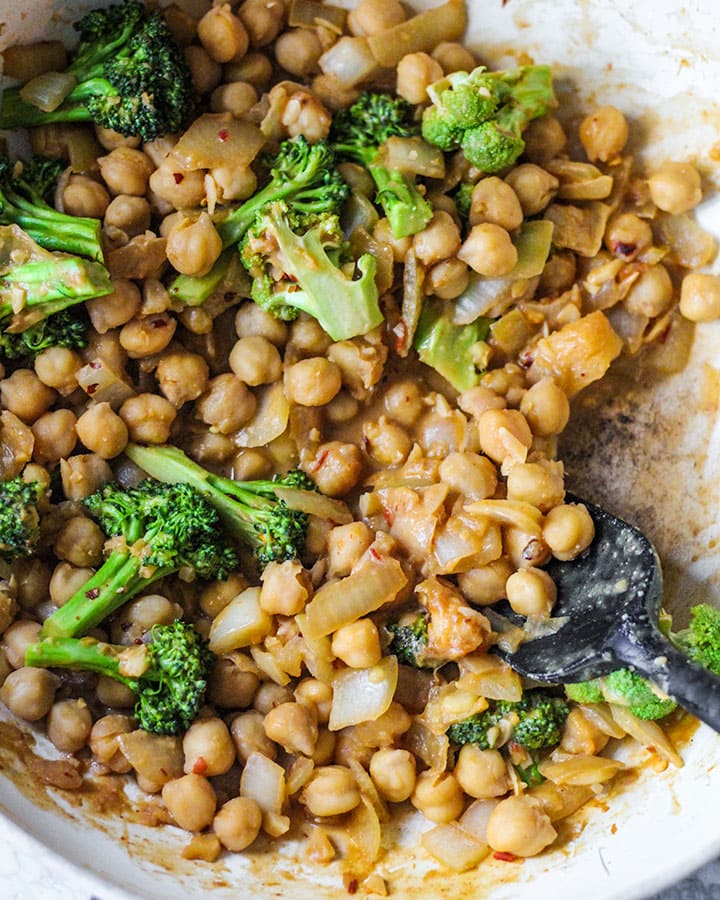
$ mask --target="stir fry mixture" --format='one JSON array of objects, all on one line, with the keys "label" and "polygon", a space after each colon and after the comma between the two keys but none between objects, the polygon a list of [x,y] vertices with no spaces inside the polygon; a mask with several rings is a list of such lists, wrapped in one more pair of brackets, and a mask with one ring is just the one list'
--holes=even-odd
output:
[{"label": "stir fry mixture", "polygon": [[[381,857],[382,827],[407,800],[428,820],[420,849],[452,870],[538,854],[557,840],[556,822],[608,788],[624,765],[611,756],[617,739],[634,739],[668,764],[682,764],[662,725],[677,705],[631,670],[568,687],[528,685],[491,651],[499,641],[520,640],[555,628],[556,588],[544,565],[579,556],[593,542],[593,522],[584,505],[565,501],[563,463],[555,456],[574,396],[605,374],[614,360],[655,344],[666,370],[679,366],[693,325],[720,317],[720,278],[692,271],[712,261],[716,245],[690,215],[703,196],[697,169],[680,160],[640,173],[626,149],[629,125],[620,109],[606,105],[570,122],[556,99],[550,67],[533,64],[493,72],[460,43],[467,21],[462,0],[411,17],[399,0],[363,0],[350,12],[312,0],[174,4],[157,11],[130,0],[81,18],[75,50],[52,42],[5,51],[5,72],[19,83],[4,92],[0,127],[28,130],[32,153],[0,158],[0,698],[12,715],[44,729],[64,764],[44,770],[46,782],[72,791],[129,773],[169,822],[194,834],[184,854],[206,860],[252,847],[259,836],[306,835],[306,856],[319,864],[342,858],[347,878],[368,877],[367,889],[388,889],[372,868]],[[720,613],[696,606],[689,628],[669,637],[695,660],[720,673]],[[501,600],[526,622],[507,631],[493,606]]]}]

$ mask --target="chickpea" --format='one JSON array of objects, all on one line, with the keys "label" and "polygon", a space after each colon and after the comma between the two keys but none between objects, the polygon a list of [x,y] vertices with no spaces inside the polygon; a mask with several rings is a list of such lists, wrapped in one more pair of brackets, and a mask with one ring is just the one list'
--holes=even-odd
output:
[{"label": "chickpea", "polygon": [[199,95],[207,94],[217,87],[222,78],[222,66],[214,60],[203,46],[191,45],[183,48],[183,55],[190,71],[193,85]]},{"label": "chickpea", "polygon": [[319,70],[318,61],[324,49],[316,32],[303,28],[286,31],[278,37],[274,47],[275,58],[280,66],[291,74],[303,78],[315,73]]},{"label": "chickpea", "polygon": [[472,226],[484,223],[489,223],[497,225],[509,231],[516,230],[523,222],[523,212],[517,195],[510,185],[496,176],[482,178],[473,188],[469,221]]},{"label": "chickpea", "polygon": [[355,741],[362,745],[374,749],[394,745],[402,734],[408,731],[412,723],[411,716],[399,702],[393,701],[385,712],[375,720],[363,722],[353,727]]},{"label": "chickpea", "polygon": [[186,218],[176,224],[171,230],[167,238],[166,252],[168,260],[177,271],[187,275],[201,277],[210,271],[223,249],[222,241],[209,215],[203,211],[196,220]]},{"label": "chickpea", "polygon": [[167,443],[170,434],[170,430],[176,416],[176,410],[167,399],[152,394],[144,393],[128,399],[120,406],[119,414],[127,426],[130,439],[137,442],[155,444]]},{"label": "chickpea", "polygon": [[61,606],[69,600],[88,580],[94,573],[91,568],[78,568],[66,562],[60,562],[53,571],[49,584],[49,592],[52,603],[57,606]]},{"label": "chickpea", "polygon": [[406,14],[399,0],[363,0],[349,13],[347,23],[348,28],[353,35],[360,36],[368,36],[382,33],[406,20]]},{"label": "chickpea", "polygon": [[362,458],[360,450],[355,444],[332,441],[318,446],[314,461],[309,465],[309,473],[322,493],[332,497],[341,497],[348,493],[359,481],[362,471]]},{"label": "chickpea", "polygon": [[194,773],[210,777],[223,774],[231,768],[236,758],[236,751],[228,728],[221,718],[213,717],[197,719],[183,736],[184,770],[186,774]]},{"label": "chickpea", "polygon": [[113,474],[107,462],[94,453],[74,455],[68,459],[61,459],[60,464],[63,493],[67,499],[77,501],[82,499],[95,491],[104,484],[113,479]]},{"label": "chickpea", "polygon": [[469,500],[479,500],[488,498],[493,496],[497,487],[497,472],[495,467],[487,458],[474,453],[466,452],[452,452],[440,464],[439,473],[441,480],[459,494],[463,495]]},{"label": "chickpea", "polygon": [[137,698],[134,692],[125,685],[105,676],[101,676],[98,680],[96,690],[97,698],[100,703],[107,707],[116,709],[131,708],[135,705]]},{"label": "chickpea", "polygon": [[282,360],[276,347],[266,338],[259,336],[241,337],[235,344],[230,352],[229,361],[230,366],[236,376],[244,383],[253,386],[275,382],[282,376]]},{"label": "chickpea", "polygon": [[113,639],[117,644],[130,645],[143,639],[155,625],[169,625],[179,616],[179,608],[165,596],[158,594],[147,594],[130,602],[124,609],[117,620],[113,623],[112,630]]},{"label": "chickpea", "polygon": [[555,840],[557,833],[539,801],[529,796],[512,796],[500,801],[491,814],[487,826],[487,841],[495,852],[510,852],[516,856],[529,857],[539,853]]},{"label": "chickpea", "polygon": [[212,786],[206,778],[200,775],[190,773],[166,783],[162,788],[162,800],[178,826],[188,831],[200,831],[209,826],[213,821],[217,805],[217,799]]},{"label": "chickpea", "polygon": [[431,54],[433,58],[439,62],[443,70],[444,74],[449,74],[459,71],[465,71],[470,72],[476,67],[477,63],[472,53],[461,44],[457,42],[453,42],[443,41],[436,45]]},{"label": "chickpea", "polygon": [[571,288],[576,276],[577,263],[575,255],[569,251],[552,253],[543,270],[538,288],[539,292],[538,296],[558,296],[563,292]]},{"label": "chickpea", "polygon": [[210,99],[210,107],[213,112],[229,112],[239,118],[243,116],[257,103],[258,97],[257,90],[248,82],[237,81],[218,86],[213,92]]},{"label": "chickpea", "polygon": [[302,406],[313,407],[322,406],[330,402],[339,393],[342,383],[340,370],[334,363],[322,357],[312,357],[300,361],[286,368],[284,375],[284,383],[285,393],[289,401]]},{"label": "chickpea", "polygon": [[544,166],[551,160],[559,156],[565,148],[567,143],[567,138],[562,125],[557,118],[550,116],[545,116],[533,120],[523,134],[525,145],[524,155],[533,163],[539,166]]},{"label": "chickpea", "polygon": [[432,266],[427,273],[424,288],[426,293],[447,300],[451,300],[460,296],[466,288],[469,282],[469,273],[468,266],[459,259],[455,258],[441,261]]},{"label": "chickpea", "polygon": [[154,195],[168,203],[176,209],[188,209],[198,206],[205,197],[205,185],[204,174],[202,170],[184,170],[171,154],[161,164],[152,174],[149,180],[149,186]]},{"label": "chickpea", "polygon": [[211,671],[208,683],[208,695],[212,703],[219,707],[226,709],[240,709],[249,707],[259,684],[259,679],[253,668],[254,664],[250,658],[240,654],[235,654],[231,656],[218,658]]},{"label": "chickpea", "polygon": [[579,136],[588,158],[592,162],[599,160],[606,163],[612,161],[622,152],[628,139],[629,133],[628,123],[623,113],[614,106],[607,105],[598,108],[583,120],[579,128]]},{"label": "chickpea", "polygon": [[126,323],[120,331],[119,338],[120,344],[131,359],[141,359],[158,353],[166,348],[174,336],[177,326],[177,320],[167,312],[143,317],[137,317]]},{"label": "chickpea", "polygon": [[562,502],[564,497],[564,486],[561,472],[539,463],[518,463],[512,467],[507,479],[507,498],[511,500],[517,500],[529,503],[545,513]]},{"label": "chickpea", "polygon": [[219,192],[219,199],[226,201],[236,199],[244,199],[252,195],[257,187],[257,177],[252,169],[229,165],[214,168],[210,171],[210,175],[214,181]]},{"label": "chickpea", "polygon": [[396,94],[413,104],[421,104],[428,100],[427,88],[432,84],[443,77],[443,70],[441,64],[428,54],[424,52],[416,52],[405,55],[398,63],[396,73],[397,80],[396,87]]},{"label": "chickpea", "polygon": [[13,565],[13,574],[15,581],[15,593],[17,601],[23,609],[34,609],[49,596],[49,585],[51,574],[49,567],[41,560],[36,558],[25,558],[16,561]]},{"label": "chickpea", "polygon": [[385,416],[381,416],[378,421],[369,421],[363,424],[363,442],[367,453],[377,462],[384,466],[399,466],[406,460],[412,448],[412,440],[404,428],[400,425],[388,420]]},{"label": "chickpea", "polygon": [[522,616],[549,617],[557,598],[557,589],[550,575],[546,572],[538,568],[528,567],[512,574],[508,580],[506,586],[507,599],[514,611]]},{"label": "chickpea", "polygon": [[331,816],[338,815],[348,812],[360,804],[360,792],[352,772],[344,766],[332,765],[317,767],[314,771],[312,777],[299,796],[299,802],[307,806],[310,813],[315,816]]},{"label": "chickpea", "polygon": [[113,290],[111,294],[86,301],[86,306],[93,328],[100,334],[104,334],[114,328],[123,325],[134,317],[140,308],[142,298],[139,288],[131,281],[124,279],[113,280]]},{"label": "chickpea", "polygon": [[105,213],[104,222],[105,226],[117,228],[124,232],[129,238],[143,233],[150,228],[151,212],[150,204],[146,198],[123,194],[119,194],[110,203]]},{"label": "chickpea", "polygon": [[296,560],[287,560],[281,563],[271,561],[265,568],[261,576],[262,586],[260,594],[260,606],[271,615],[292,616],[301,613],[312,594],[312,584],[309,572],[303,568],[300,562]]},{"label": "chickpea", "polygon": [[268,711],[263,722],[263,726],[266,734],[269,739],[279,744],[290,754],[301,754],[308,757],[312,756],[318,735],[317,723],[314,709],[297,702],[292,701],[279,704]]},{"label": "chickpea", "polygon": [[32,722],[37,721],[47,715],[53,705],[55,693],[59,684],[58,678],[46,669],[27,666],[22,666],[9,674],[0,688],[0,699],[13,714],[26,721]]},{"label": "chickpea", "polygon": [[419,387],[415,382],[408,380],[393,383],[384,394],[384,406],[388,413],[394,420],[407,427],[413,426],[423,412],[423,401]]},{"label": "chickpea", "polygon": [[15,670],[25,665],[25,655],[27,647],[39,640],[41,625],[35,621],[22,619],[16,621],[7,628],[3,636],[3,649],[8,662]]},{"label": "chickpea", "polygon": [[0,382],[0,405],[26,423],[31,424],[50,408],[56,397],[55,391],[43,384],[33,370],[19,368],[6,378]]},{"label": "chickpea", "polygon": [[225,581],[211,582],[200,592],[199,605],[203,613],[211,619],[218,615],[220,611],[226,607],[232,599],[249,586],[248,580],[240,573],[236,572],[230,574]]},{"label": "chickpea", "polygon": [[255,800],[245,797],[235,797],[226,802],[217,813],[213,821],[213,829],[223,846],[230,851],[237,852],[245,849],[252,844],[259,834],[262,822],[262,812]]},{"label": "chickpea", "polygon": [[201,44],[212,60],[218,63],[225,63],[243,56],[247,52],[249,44],[249,37],[246,29],[241,20],[233,13],[230,4],[221,4],[213,7],[199,20],[197,33]]},{"label": "chickpea", "polygon": [[293,698],[291,687],[286,686],[282,686],[272,682],[264,682],[259,687],[254,698],[253,705],[256,710],[264,715],[268,713],[274,708],[284,703],[292,702]]},{"label": "chickpea", "polygon": [[458,585],[463,595],[474,604],[479,606],[490,605],[506,597],[505,585],[513,570],[508,558],[502,557],[484,566],[473,569],[458,575]]},{"label": "chickpea", "polygon": [[324,414],[326,421],[333,424],[341,424],[351,421],[355,416],[359,409],[359,402],[345,390],[341,390],[335,398],[325,407]]},{"label": "chickpea", "polygon": [[507,274],[517,265],[517,251],[507,231],[499,226],[489,223],[485,223],[473,226],[458,253],[458,258],[469,265],[473,270],[479,274],[491,277],[495,277]]},{"label": "chickpea", "polygon": [[484,385],[478,385],[463,392],[458,398],[458,407],[468,415],[476,419],[484,412],[489,409],[504,409],[507,405],[506,400],[492,389]]},{"label": "chickpea", "polygon": [[101,175],[111,193],[115,195],[123,194],[143,197],[147,191],[149,178],[153,170],[152,162],[146,154],[140,150],[122,146],[112,150],[108,155],[97,159]]},{"label": "chickpea", "polygon": [[257,52],[249,52],[239,60],[233,61],[225,66],[225,80],[229,82],[240,81],[245,81],[251,84],[258,90],[265,90],[269,85],[273,72],[272,64],[265,54]]},{"label": "chickpea", "polygon": [[648,186],[652,201],[660,210],[673,214],[681,214],[689,211],[699,204],[702,198],[702,189],[700,176],[697,170],[693,165],[688,163],[668,162],[655,171],[648,179]]},{"label": "chickpea", "polygon": [[64,523],[57,534],[54,550],[58,558],[78,567],[91,567],[98,566],[102,561],[105,536],[103,532],[93,520],[84,516],[73,516]]},{"label": "chickpea", "polygon": [[120,774],[126,774],[133,768],[122,752],[118,742],[118,737],[123,734],[127,734],[136,729],[135,719],[128,715],[112,713],[98,719],[93,725],[88,742],[91,750],[96,759],[113,772]]},{"label": "chickpea", "polygon": [[691,273],[686,275],[682,282],[679,308],[682,315],[687,319],[694,322],[710,322],[720,317],[720,276],[704,273]]},{"label": "chickpea", "polygon": [[524,216],[536,215],[541,212],[549,205],[559,186],[559,180],[540,167],[532,163],[526,163],[516,167],[509,172],[505,179],[506,183],[511,186],[519,200]]},{"label": "chickpea", "polygon": [[44,464],[54,463],[71,454],[77,442],[75,413],[68,409],[59,409],[42,414],[32,425],[32,430],[35,440],[33,452],[33,458],[37,463]]},{"label": "chickpea", "polygon": [[586,507],[581,504],[561,504],[550,510],[545,519],[543,527],[543,538],[556,558],[564,561],[573,559],[585,550],[593,540],[595,532],[594,523]]},{"label": "chickpea", "polygon": [[409,799],[413,792],[416,781],[416,760],[411,752],[401,749],[383,748],[376,751],[371,758],[369,766],[370,774],[380,794],[385,800],[395,803],[403,802]]},{"label": "chickpea", "polygon": [[603,240],[605,245],[613,254],[629,261],[634,259],[643,251],[650,247],[653,241],[653,236],[650,224],[633,213],[624,213],[614,217],[607,226]]},{"label": "chickpea", "polygon": [[327,541],[328,553],[328,573],[332,576],[345,576],[350,574],[351,570],[374,540],[374,535],[370,528],[363,522],[354,522],[334,527],[329,532]]},{"label": "chickpea", "polygon": [[92,727],[92,716],[85,700],[81,699],[68,699],[57,702],[53,705],[48,715],[47,730],[48,737],[59,751],[69,753],[76,753],[85,747],[89,738]]},{"label": "chickpea", "polygon": [[294,693],[296,701],[313,709],[318,723],[326,725],[329,720],[333,695],[332,687],[314,678],[304,678],[298,684]]},{"label": "chickpea", "polygon": [[459,753],[454,771],[455,777],[462,788],[469,796],[479,799],[488,799],[504,795],[511,787],[506,763],[500,752],[492,749],[482,750],[477,745],[464,744]]},{"label": "chickpea", "polygon": [[244,712],[232,719],[230,726],[231,735],[235,746],[238,759],[242,764],[246,763],[248,758],[254,753],[260,753],[270,759],[275,759],[276,753],[276,748],[274,744],[267,736],[263,727],[264,715],[255,709]]},{"label": "chickpea", "polygon": [[124,449],[128,441],[128,429],[122,418],[114,412],[107,402],[93,404],[81,415],[76,424],[77,435],[86,448],[104,459],[112,459],[119,455]]},{"label": "chickpea", "polygon": [[539,567],[544,565],[550,560],[552,553],[545,540],[533,533],[529,533],[515,527],[506,527],[503,532],[503,540],[504,552],[511,562],[514,569],[522,569],[534,566]]},{"label": "chickpea", "polygon": [[[28,463],[22,471],[21,476],[23,481],[27,483],[34,482],[40,483],[45,488],[50,488],[51,478],[49,471],[44,466],[34,463]],[[2,593],[2,588],[0,588],[0,596]]]},{"label": "chickpea", "polygon": [[650,318],[654,318],[668,311],[673,301],[673,284],[665,267],[660,263],[644,271],[632,286],[625,300],[625,305],[629,312]]},{"label": "chickpea", "polygon": [[[281,320],[273,316],[253,302],[247,302],[240,306],[235,318],[235,328],[238,338],[261,336],[278,347],[285,344],[288,338],[288,326]],[[307,320],[301,318],[293,322],[293,334],[300,323],[311,322],[317,323],[314,319],[308,318]]]},{"label": "chickpea", "polygon": [[526,418],[522,413],[516,410],[500,409],[488,409],[478,418],[478,429],[480,444],[483,452],[497,463],[501,463],[508,457],[521,462],[525,459],[527,451],[532,443],[532,434]]},{"label": "chickpea", "polygon": [[238,452],[233,459],[232,470],[232,477],[238,481],[261,479],[271,476],[273,467],[271,462],[266,453],[258,449],[246,449]]},{"label": "chickpea", "polygon": [[61,396],[68,396],[78,387],[77,374],[83,364],[80,355],[74,351],[64,347],[54,346],[44,350],[35,358],[34,367],[36,375],[43,384],[58,391]]},{"label": "chickpea", "polygon": [[542,379],[528,389],[521,401],[520,410],[525,417],[534,434],[544,437],[559,434],[564,430],[569,419],[570,411],[569,402],[565,393],[550,377]]},{"label": "chickpea", "polygon": [[188,402],[196,399],[206,390],[209,377],[209,371],[207,363],[201,355],[183,351],[176,351],[165,354],[158,363],[155,373],[160,390],[165,397],[178,409]]},{"label": "chickpea", "polygon": [[110,196],[105,186],[89,176],[71,173],[63,189],[62,200],[64,211],[70,215],[102,219],[110,202]]},{"label": "chickpea", "polygon": [[294,137],[303,134],[311,143],[327,138],[332,118],[318,97],[312,92],[305,90],[299,90],[291,94],[280,118],[281,125],[285,127],[289,136]]},{"label": "chickpea", "polygon": [[238,8],[238,15],[248,34],[250,43],[253,48],[263,47],[271,43],[278,35],[283,23],[285,8],[283,0],[245,0]]},{"label": "chickpea", "polygon": [[377,241],[381,242],[390,246],[393,252],[394,261],[398,263],[404,262],[407,254],[413,245],[413,237],[409,236],[398,238],[394,237],[388,218],[381,218],[375,225],[373,231],[373,235]]},{"label": "chickpea", "polygon": [[423,231],[416,234],[413,239],[413,245],[416,257],[427,266],[460,254],[461,240],[459,229],[456,223],[446,211],[437,211]]},{"label": "chickpea", "polygon": [[378,663],[382,656],[378,629],[372,619],[364,618],[342,627],[335,632],[332,638],[331,650],[334,655],[352,668],[368,668]]},{"label": "chickpea", "polygon": [[458,818],[463,809],[464,803],[463,792],[456,778],[452,773],[433,771],[422,772],[418,777],[410,801],[427,819],[439,824],[449,822]]},{"label": "chickpea", "polygon": [[210,426],[211,431],[223,434],[230,434],[237,431],[254,415],[256,407],[256,399],[243,382],[233,374],[229,373],[217,376],[209,381],[206,391],[197,402],[197,412],[203,422]]}]

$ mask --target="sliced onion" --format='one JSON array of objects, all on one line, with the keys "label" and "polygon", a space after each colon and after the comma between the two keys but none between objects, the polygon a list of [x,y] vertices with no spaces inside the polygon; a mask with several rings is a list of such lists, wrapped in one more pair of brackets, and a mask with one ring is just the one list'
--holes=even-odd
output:
[{"label": "sliced onion", "polygon": [[159,270],[166,262],[166,238],[156,236],[151,231],[133,238],[126,244],[112,251],[107,254],[107,266],[113,279],[123,279],[140,280],[157,275]]},{"label": "sliced onion", "polygon": [[77,383],[95,403],[107,402],[116,411],[124,401],[135,394],[133,387],[127,382],[121,373],[117,371],[102,358],[96,358],[79,370],[77,374]]},{"label": "sliced onion", "polygon": [[418,719],[415,719],[410,728],[403,737],[403,746],[424,762],[429,768],[438,771],[444,771],[447,766],[449,750],[449,740],[446,734],[434,734],[427,725]]},{"label": "sliced onion", "polygon": [[251,448],[265,446],[284,433],[288,424],[290,412],[290,405],[285,395],[282,382],[276,383],[259,389],[257,394],[258,400],[256,410],[251,420],[236,433],[235,440],[236,445],[241,448]]},{"label": "sliced onion", "polygon": [[397,685],[398,673],[398,665],[396,656],[386,656],[376,665],[366,669],[349,669],[339,672],[333,683],[333,697],[328,727],[330,731],[336,731],[349,726],[376,720],[387,710],[391,703]]},{"label": "sliced onion", "polygon": [[392,600],[407,583],[407,578],[398,560],[387,557],[376,560],[371,557],[361,565],[349,576],[321,587],[306,607],[303,634],[312,637],[327,635],[373,612]]},{"label": "sliced onion", "polygon": [[290,682],[290,676],[281,667],[274,655],[266,651],[257,646],[251,646],[250,651],[253,660],[259,669],[272,681],[280,686],[284,686]]},{"label": "sliced onion", "polygon": [[289,27],[302,27],[314,29],[319,26],[328,28],[342,34],[347,16],[347,10],[342,8],[314,0],[292,0],[289,18]]},{"label": "sliced onion", "polygon": [[375,281],[378,292],[381,296],[392,287],[394,280],[394,257],[391,245],[385,242],[377,241],[368,230],[362,227],[356,227],[350,237],[350,242],[353,253],[358,258],[365,253],[371,254],[375,260],[376,264]]},{"label": "sliced onion", "polygon": [[566,784],[560,785],[547,780],[540,785],[533,788],[527,794],[540,801],[544,811],[553,823],[567,817],[594,796],[592,788],[588,786],[572,785]]},{"label": "sliced onion", "polygon": [[616,705],[611,705],[610,709],[615,720],[628,734],[646,748],[652,747],[659,755],[675,766],[682,767],[683,762],[672,743],[659,724],[654,721],[641,720],[632,714],[627,708]]},{"label": "sliced onion", "polygon": [[159,787],[172,780],[181,777],[183,773],[184,758],[181,739],[177,737],[161,736],[138,730],[118,735],[118,743],[123,754],[136,772],[145,780]]},{"label": "sliced onion", "polygon": [[331,685],[335,676],[333,662],[335,658],[331,651],[331,639],[327,636],[316,636],[306,633],[307,624],[305,614],[301,613],[296,616],[295,620],[302,634],[306,649],[303,657],[306,666],[311,675],[326,684]]},{"label": "sliced onion", "polygon": [[458,662],[461,675],[456,684],[462,689],[469,690],[487,699],[512,701],[517,702],[522,698],[522,682],[520,676],[506,663],[494,654],[478,652],[466,656]]},{"label": "sliced onion", "polygon": [[35,438],[32,430],[9,410],[1,410],[0,415],[0,480],[10,480],[20,473],[25,463],[31,459],[34,447]]},{"label": "sliced onion", "polygon": [[316,492],[285,488],[277,484],[275,491],[278,497],[284,501],[289,508],[332,521],[335,524],[347,524],[353,521],[353,517],[345,503]]},{"label": "sliced onion", "polygon": [[445,159],[444,154],[440,149],[429,144],[419,137],[399,137],[395,136],[388,139],[380,148],[380,156],[385,166],[390,169],[435,179],[441,179],[445,177]]},{"label": "sliced onion", "polygon": [[602,732],[610,737],[617,739],[622,739],[625,735],[624,729],[620,727],[613,717],[608,704],[601,703],[599,704],[584,704],[579,707],[585,717]]},{"label": "sliced onion", "polygon": [[250,754],[243,770],[240,782],[240,795],[255,800],[260,808],[265,813],[280,813],[286,798],[285,770],[279,765],[262,754],[257,752]]},{"label": "sliced onion", "polygon": [[403,268],[403,289],[401,315],[401,322],[393,329],[396,336],[396,351],[400,357],[406,357],[412,345],[422,309],[423,298],[424,294],[423,287],[425,276],[425,268],[420,262],[411,248],[406,255]]},{"label": "sliced onion", "polygon": [[245,120],[236,118],[231,113],[206,113],[197,118],[178,140],[170,153],[185,170],[210,169],[230,165],[236,168],[246,168],[251,164],[265,143],[265,137],[257,126]]},{"label": "sliced onion", "polygon": [[343,36],[320,57],[318,64],[324,74],[335,78],[339,85],[346,88],[352,87],[368,78],[377,68],[377,62],[370,49],[367,38]]},{"label": "sliced onion", "polygon": [[364,193],[353,191],[342,208],[341,223],[344,233],[348,236],[352,236],[358,228],[368,232],[372,232],[379,219],[379,215],[374,205]]},{"label": "sliced onion", "polygon": [[484,698],[457,686],[457,681],[447,684],[431,686],[429,699],[422,716],[422,720],[434,734],[445,734],[448,728],[452,725],[476,714],[484,712],[488,707],[488,702]]},{"label": "sliced onion", "polygon": [[272,617],[262,609],[259,602],[260,594],[260,587],[250,587],[233,599],[217,616],[212,623],[209,634],[210,649],[217,654],[228,653],[236,649],[258,643],[271,632],[273,625]]},{"label": "sliced onion", "polygon": [[538,768],[543,777],[557,784],[567,784],[577,786],[590,786],[610,781],[620,771],[626,768],[625,764],[617,760],[603,757],[579,755],[563,761],[555,762],[548,760],[539,763]]},{"label": "sliced onion", "polygon": [[499,802],[499,799],[479,799],[472,802],[460,818],[459,822],[463,829],[468,832],[481,842],[485,842],[487,834],[487,824],[491,815]]},{"label": "sliced onion", "polygon": [[541,525],[542,515],[536,507],[524,501],[506,500],[482,500],[469,504],[463,508],[473,516],[486,517],[491,520],[505,526],[515,527],[528,534],[539,538],[542,532]]},{"label": "sliced onion", "polygon": [[367,799],[377,815],[380,822],[388,822],[390,817],[387,806],[382,798],[379,794],[371,777],[358,760],[351,757],[347,763],[357,782],[362,796]]},{"label": "sliced onion", "polygon": [[474,868],[490,853],[490,848],[455,822],[438,825],[422,835],[421,840],[422,846],[433,858],[453,871],[458,872],[464,872]]},{"label": "sliced onion", "polygon": [[687,268],[697,268],[707,264],[714,258],[717,248],[717,243],[714,237],[703,229],[695,220],[687,214],[662,216],[659,225],[661,234],[665,242],[669,244],[671,248],[668,258],[672,263]]},{"label": "sliced onion", "polygon": [[286,791],[288,796],[292,796],[299,792],[308,782],[312,776],[315,766],[313,760],[303,756],[298,756],[293,760],[288,769],[286,775]]},{"label": "sliced onion", "polygon": [[52,112],[58,108],[76,85],[76,80],[71,74],[64,72],[45,72],[31,79],[20,91],[20,96],[23,101],[38,108],[44,112]]},{"label": "sliced onion", "polygon": [[444,4],[419,14],[408,20],[368,38],[368,45],[377,63],[386,68],[394,68],[405,54],[423,51],[429,52],[441,42],[460,40],[467,26],[467,14],[465,0],[449,0]]}]

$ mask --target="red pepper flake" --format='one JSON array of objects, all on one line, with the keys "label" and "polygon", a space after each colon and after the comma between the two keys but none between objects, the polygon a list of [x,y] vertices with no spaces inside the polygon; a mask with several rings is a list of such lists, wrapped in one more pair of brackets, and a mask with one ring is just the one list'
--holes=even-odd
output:
[{"label": "red pepper flake", "polygon": [[388,526],[388,527],[392,527],[394,520],[394,515],[391,509],[387,507],[383,507],[383,516]]},{"label": "red pepper flake", "polygon": [[396,353],[400,354],[405,349],[408,333],[407,325],[404,320],[400,320],[393,329],[393,333],[396,335],[395,346]]},{"label": "red pepper flake", "polygon": [[202,775],[207,771],[208,767],[207,763],[204,758],[200,756],[195,763],[192,770],[193,774]]},{"label": "red pepper flake", "polygon": [[619,241],[612,241],[612,250],[615,255],[619,255],[625,257],[630,257],[637,250],[637,246],[635,243]]},{"label": "red pepper flake", "polygon": [[497,851],[493,853],[493,858],[500,861],[513,862],[519,858],[516,855],[510,852],[501,851]]},{"label": "red pepper flake", "polygon": [[669,323],[659,336],[658,339],[659,343],[664,344],[667,340],[670,334],[671,329],[672,325]]},{"label": "red pepper flake", "polygon": [[92,395],[95,393],[99,386],[97,383],[89,384],[86,388],[86,392],[88,395]]},{"label": "red pepper flake", "polygon": [[85,596],[89,599],[96,599],[99,595],[100,591],[99,588],[93,588],[85,592]]},{"label": "red pepper flake", "polygon": [[159,318],[152,321],[152,327],[156,329],[167,327],[168,323],[166,319],[162,318]]},{"label": "red pepper flake", "polygon": [[102,364],[100,362],[96,361],[92,361],[88,364],[91,369],[95,370],[100,369]]},{"label": "red pepper flake", "polygon": [[185,175],[181,172],[174,172],[173,174],[173,178],[176,184],[179,184],[183,182]]},{"label": "red pepper flake", "polygon": [[226,142],[228,139],[230,135],[229,136],[229,131],[226,129],[221,129],[218,133],[218,137],[221,142]]},{"label": "red pepper flake", "polygon": [[381,556],[380,555],[375,548],[371,547],[369,549],[370,554],[375,560],[379,561],[381,560]]},{"label": "red pepper flake", "polygon": [[347,885],[347,892],[352,895],[356,893],[358,889],[359,884],[357,879],[351,879]]},{"label": "red pepper flake", "polygon": [[616,834],[618,829],[616,824],[614,823],[613,823],[610,830],[612,835]]},{"label": "red pepper flake", "polygon": [[324,450],[313,464],[311,467],[312,471],[318,471],[322,466],[326,460],[328,456],[329,451]]}]

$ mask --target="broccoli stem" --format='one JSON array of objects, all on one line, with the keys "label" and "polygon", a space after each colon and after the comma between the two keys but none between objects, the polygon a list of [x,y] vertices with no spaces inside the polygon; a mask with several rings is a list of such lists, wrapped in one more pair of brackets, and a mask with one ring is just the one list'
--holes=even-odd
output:
[{"label": "broccoli stem", "polygon": [[151,584],[174,572],[174,568],[156,568],[146,575],[140,575],[143,564],[141,558],[130,553],[115,552],[110,554],[102,566],[71,598],[44,622],[41,632],[42,637],[72,638],[90,631],[134,596]]},{"label": "broccoli stem", "polygon": [[91,119],[87,109],[81,104],[74,105],[67,102],[67,98],[58,108],[50,112],[46,112],[37,107],[22,100],[18,87],[4,90],[2,97],[2,110],[0,116],[0,128],[5,129],[27,128],[60,122],[83,122]]},{"label": "broccoli stem", "polygon": [[433,216],[433,209],[420,193],[411,176],[395,171],[390,171],[385,167],[376,163],[371,163],[367,167],[375,183],[377,190],[377,201],[382,207],[389,221],[393,237],[398,239],[413,235],[423,230]]},{"label": "broccoli stem", "polygon": [[69,256],[58,256],[50,260],[32,260],[13,267],[0,276],[0,320],[12,315],[18,291],[25,295],[25,305],[17,316],[25,328],[69,306],[92,298],[109,294],[113,290],[108,273],[101,264]]},{"label": "broccoli stem", "polygon": [[222,253],[208,273],[203,276],[178,275],[173,281],[169,288],[171,297],[181,300],[184,305],[191,307],[199,306],[207,300],[212,294],[216,292],[229,270],[233,255],[235,252],[234,248],[228,248]]},{"label": "broccoli stem", "polygon": [[[25,665],[49,668],[70,668],[94,672],[127,684],[131,681],[120,674],[120,652],[112,645],[90,639],[51,637],[31,645],[26,649]],[[145,672],[142,678],[147,678],[151,673]]]}]

